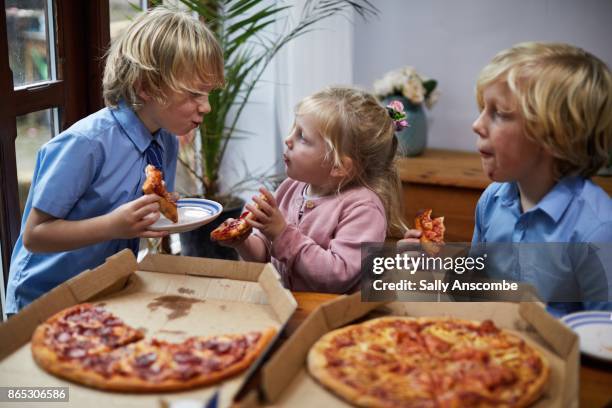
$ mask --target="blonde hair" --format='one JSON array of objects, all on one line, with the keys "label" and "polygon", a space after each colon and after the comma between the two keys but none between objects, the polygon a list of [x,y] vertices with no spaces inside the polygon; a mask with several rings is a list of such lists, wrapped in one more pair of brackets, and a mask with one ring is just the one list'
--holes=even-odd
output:
[{"label": "blonde hair", "polygon": [[525,122],[525,135],[549,151],[555,159],[555,176],[560,177],[573,174],[588,177],[594,174],[607,162],[612,134],[612,82],[610,70],[600,59],[581,49],[567,44],[551,43],[524,42],[498,53],[480,73],[477,83],[477,100],[479,107],[483,110],[483,90],[496,81],[505,81],[517,101]]},{"label": "blonde hair", "polygon": [[136,110],[141,106],[142,102],[137,94],[139,89],[144,89],[149,95],[160,103],[165,103],[167,90],[178,92],[199,92],[194,87],[200,83],[216,88],[222,86],[224,81],[223,53],[213,33],[201,22],[187,13],[162,7],[157,7],[139,15],[111,46],[107,55],[103,81],[103,96],[107,106],[116,107],[122,98]]},{"label": "blonde hair", "polygon": [[351,158],[353,166],[348,179],[343,181],[339,189],[353,184],[364,186],[377,194],[385,207],[389,235],[400,235],[407,228],[403,220],[403,213],[401,197],[401,185],[395,162],[397,147],[397,140],[394,133],[394,124],[386,109],[369,93],[351,88],[329,87],[302,100],[296,107],[296,115],[309,115],[314,121],[327,145],[329,158],[337,166],[342,167],[342,157]]}]

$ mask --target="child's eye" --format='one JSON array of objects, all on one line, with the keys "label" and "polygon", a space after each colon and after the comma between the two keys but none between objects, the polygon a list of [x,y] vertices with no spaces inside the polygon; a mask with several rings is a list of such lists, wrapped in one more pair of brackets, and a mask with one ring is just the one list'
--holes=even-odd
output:
[{"label": "child's eye", "polygon": [[502,112],[496,109],[491,109],[491,113],[490,114],[493,119],[503,119],[504,115]]},{"label": "child's eye", "polygon": [[512,116],[511,112],[499,111],[500,110],[496,111],[496,114],[499,119],[504,120],[510,119]]},{"label": "child's eye", "polygon": [[208,93],[203,92],[199,92],[189,91],[188,94],[190,98],[191,99],[195,101],[206,101],[208,97]]}]

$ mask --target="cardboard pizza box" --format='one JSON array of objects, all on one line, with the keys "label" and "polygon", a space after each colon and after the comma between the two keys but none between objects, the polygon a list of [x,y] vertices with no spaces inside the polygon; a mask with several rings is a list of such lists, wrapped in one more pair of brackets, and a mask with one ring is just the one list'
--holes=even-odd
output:
[{"label": "cardboard pizza box", "polygon": [[307,373],[306,358],[311,346],[325,333],[355,321],[388,315],[413,316],[448,316],[467,319],[481,320],[490,319],[499,327],[519,332],[530,343],[535,343],[550,362],[551,372],[549,383],[544,394],[532,407],[536,408],[551,407],[578,407],[579,377],[579,357],[578,336],[547,313],[542,304],[534,302],[517,303],[499,302],[393,302],[389,303],[361,302],[361,293],[343,296],[322,305],[313,312],[262,368],[260,386],[266,405],[282,407],[346,407],[350,405],[326,389]]},{"label": "cardboard pizza box", "polygon": [[53,314],[75,304],[89,302],[102,305],[132,327],[145,329],[147,338],[154,337],[170,341],[182,341],[191,336],[238,333],[274,327],[280,332],[298,306],[290,291],[283,288],[278,272],[269,264],[164,255],[147,255],[139,264],[130,250],[125,250],[109,258],[98,268],[84,272],[47,293],[0,326],[0,385],[4,387],[69,387],[69,403],[56,402],[53,406],[96,407],[102,404],[106,407],[166,407],[185,400],[202,401],[201,407],[217,392],[219,406],[229,406],[234,395],[242,385],[261,364],[262,356],[246,371],[219,384],[176,393],[136,394],[99,391],[55,377],[38,367],[31,357],[30,339],[35,328]]}]

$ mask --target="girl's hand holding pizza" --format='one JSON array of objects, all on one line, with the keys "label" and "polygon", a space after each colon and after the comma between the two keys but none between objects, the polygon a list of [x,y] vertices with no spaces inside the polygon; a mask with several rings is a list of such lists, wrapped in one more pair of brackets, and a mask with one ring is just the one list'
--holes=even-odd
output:
[{"label": "girl's hand holding pizza", "polygon": [[255,216],[246,220],[252,226],[256,228],[271,241],[273,241],[283,232],[287,225],[284,217],[278,208],[274,196],[266,189],[262,187],[260,191],[265,199],[260,196],[253,197],[253,200],[256,205],[250,204],[245,207]]}]

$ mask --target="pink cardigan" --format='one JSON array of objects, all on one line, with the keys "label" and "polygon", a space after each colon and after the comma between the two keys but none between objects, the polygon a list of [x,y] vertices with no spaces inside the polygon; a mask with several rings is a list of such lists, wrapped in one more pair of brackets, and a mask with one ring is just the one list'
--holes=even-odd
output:
[{"label": "pink cardigan", "polygon": [[271,244],[258,230],[254,235],[264,241],[268,250],[268,256],[281,275],[285,286],[292,290],[337,293],[348,293],[357,289],[360,283],[361,257],[360,246],[362,242],[383,242],[386,235],[387,224],[384,207],[378,196],[369,189],[362,187],[351,188],[338,194],[305,200],[303,194],[306,184],[287,178],[276,191],[276,198],[280,211],[286,217],[287,227]]}]

